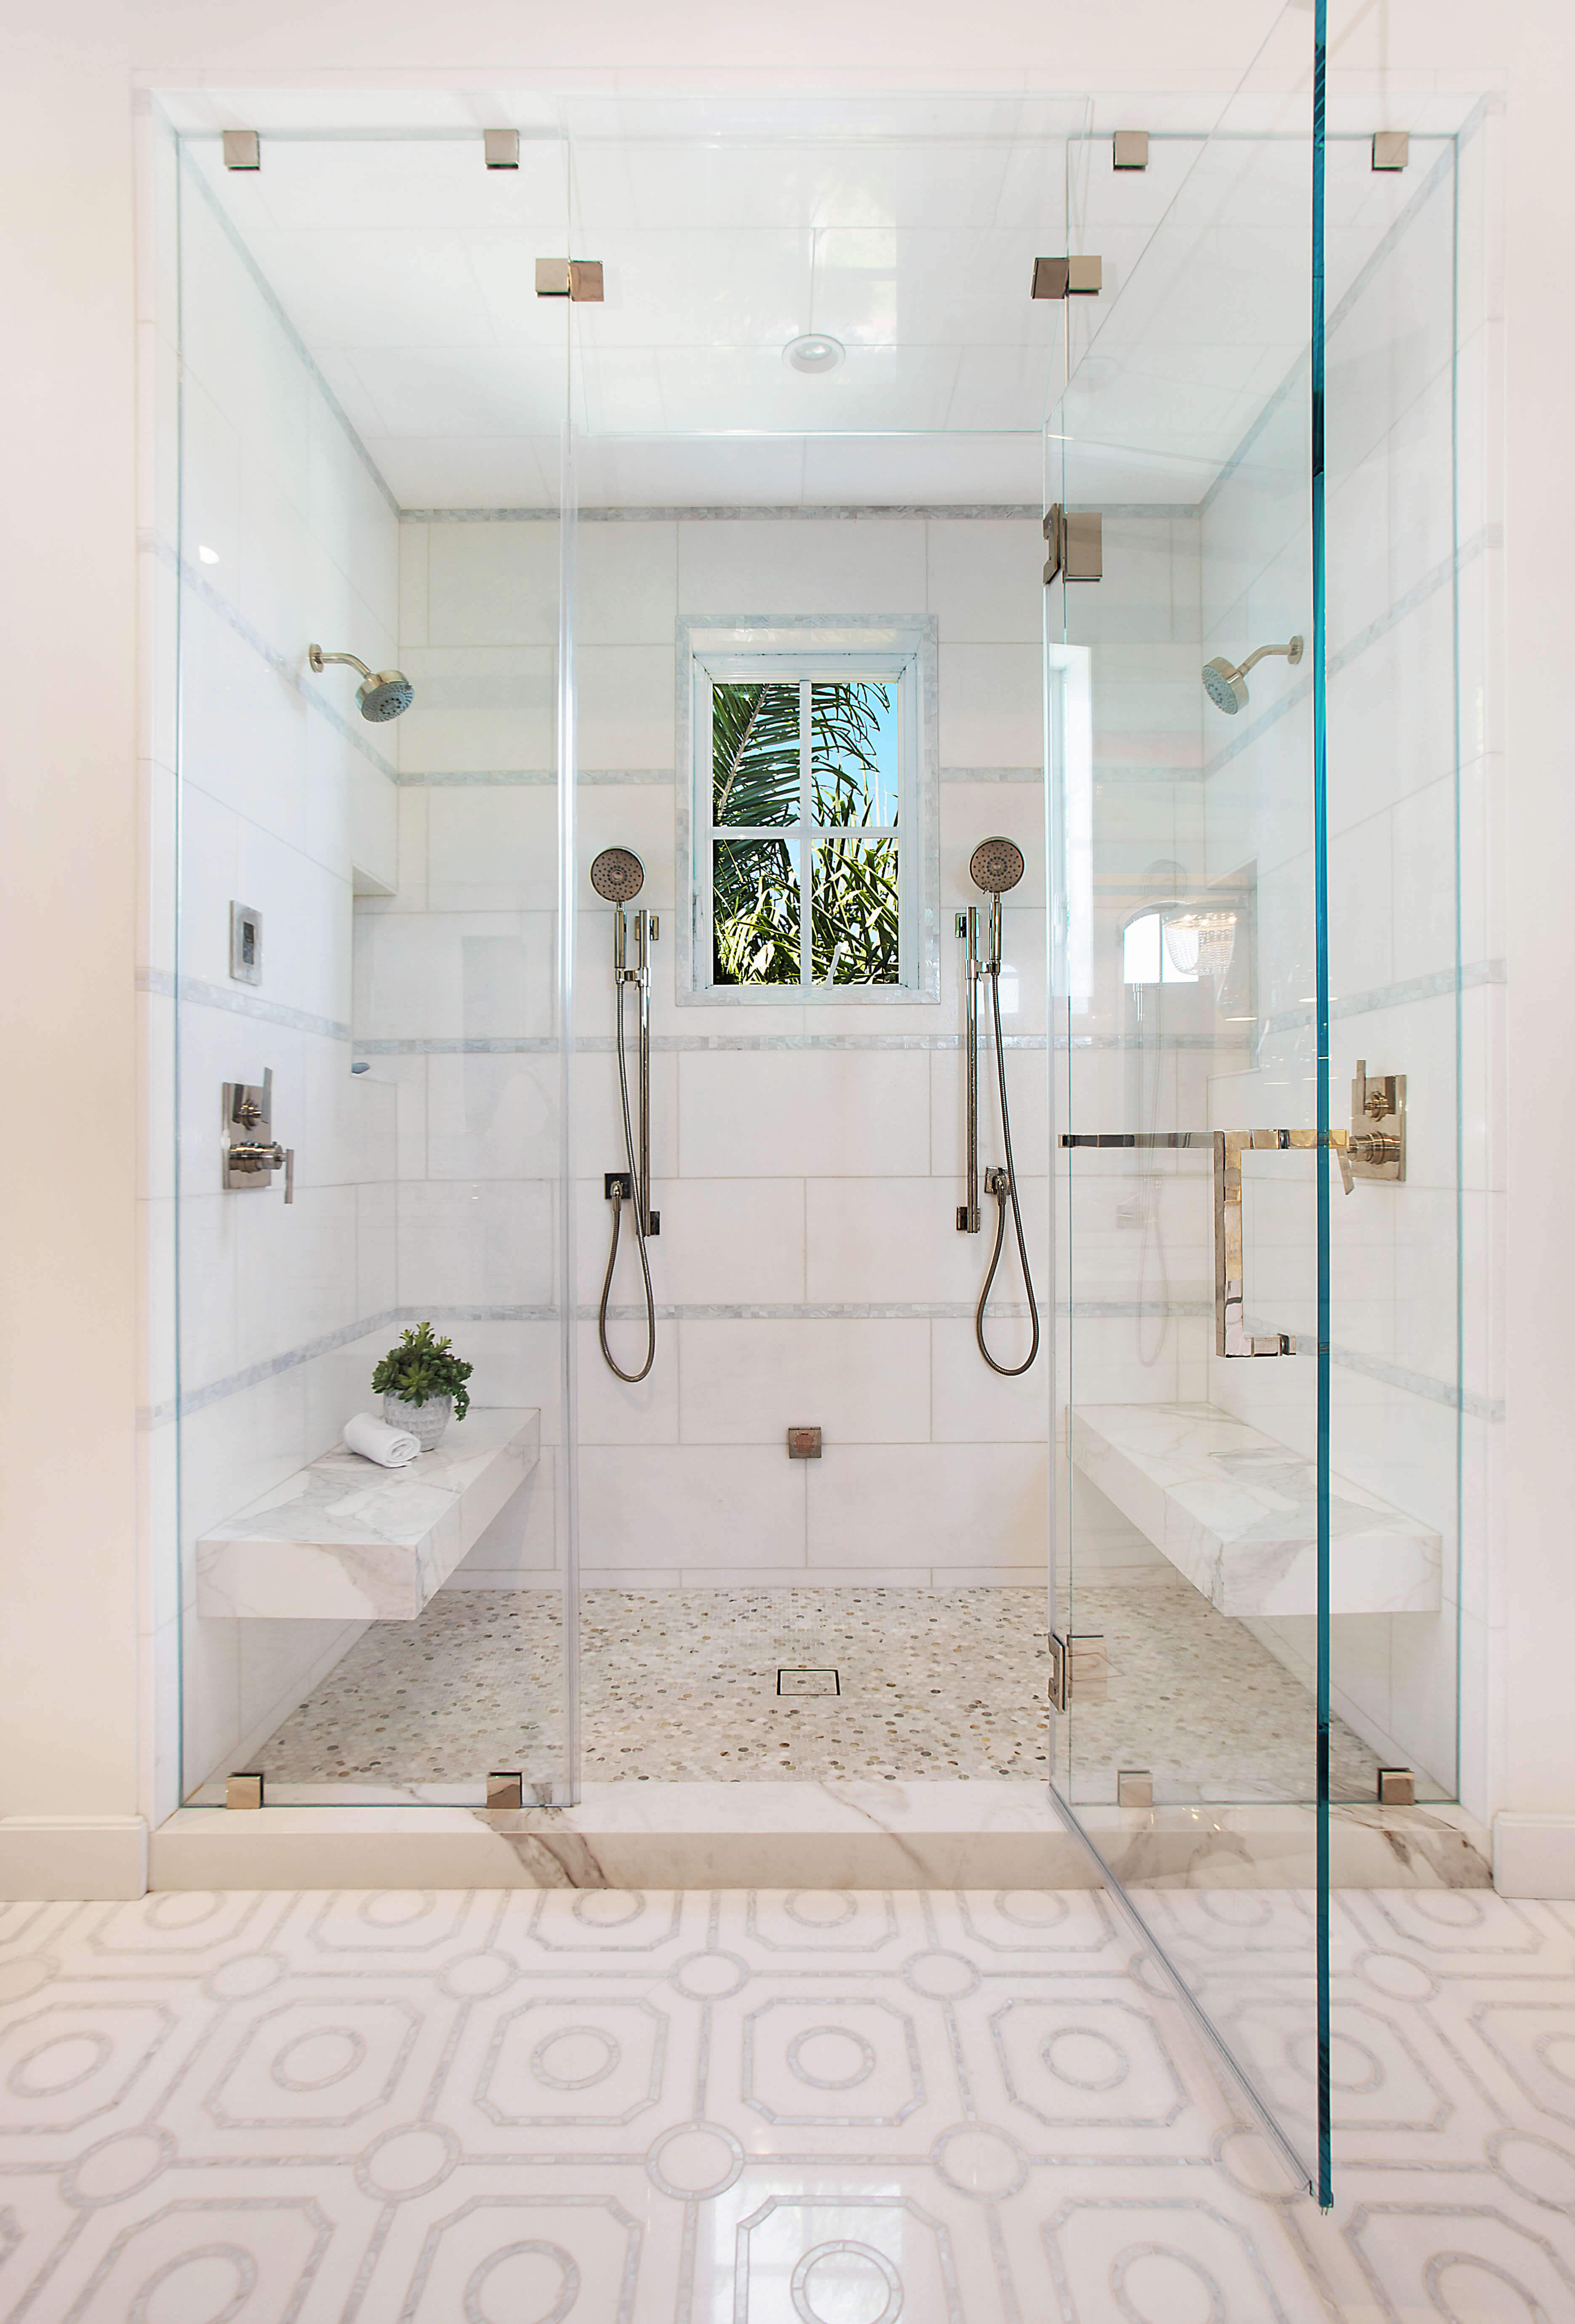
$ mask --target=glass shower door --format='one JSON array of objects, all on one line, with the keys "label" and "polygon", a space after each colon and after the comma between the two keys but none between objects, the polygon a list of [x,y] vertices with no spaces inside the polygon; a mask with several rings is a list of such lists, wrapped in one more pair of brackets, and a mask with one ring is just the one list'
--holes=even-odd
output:
[{"label": "glass shower door", "polygon": [[[1325,879],[1315,820],[1310,336],[1312,228],[1312,53],[1306,18],[1290,10],[1210,135],[1153,137],[1143,170],[1119,167],[1109,136],[1071,151],[1073,247],[1105,259],[1100,296],[1068,300],[1067,386],[1048,423],[1046,501],[1071,521],[1052,526],[1047,651],[1061,744],[1055,816],[1064,923],[1055,970],[1058,1305],[1056,1787],[1115,1877],[1132,1875],[1128,1900],[1236,2065],[1287,2158],[1311,2181],[1325,2121],[1319,2024],[1327,1872],[1320,1850],[1318,1688],[1301,1651],[1306,1627],[1320,1636],[1328,1448],[1319,1425],[1321,1084],[1315,1023]],[[1335,1758],[1365,1748],[1337,1726]]]}]

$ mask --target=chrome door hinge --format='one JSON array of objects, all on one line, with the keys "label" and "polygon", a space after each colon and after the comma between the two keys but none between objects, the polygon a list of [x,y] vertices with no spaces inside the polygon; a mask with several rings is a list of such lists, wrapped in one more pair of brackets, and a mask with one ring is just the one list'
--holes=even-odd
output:
[{"label": "chrome door hinge", "polygon": [[565,259],[538,258],[535,266],[535,286],[538,298],[566,298],[576,302],[604,303],[603,263]]},{"label": "chrome door hinge", "polygon": [[1071,296],[1097,296],[1101,290],[1102,261],[1098,255],[1036,256],[1033,272],[1031,295],[1034,300],[1060,300]]},{"label": "chrome door hinge", "polygon": [[1073,1634],[1069,1637],[1052,1631],[1049,1635],[1050,1672],[1048,1694],[1052,1708],[1064,1714],[1073,1696],[1086,1703],[1103,1703],[1108,1698],[1109,1657],[1106,1639],[1100,1634]]},{"label": "chrome door hinge", "polygon": [[1048,549],[1043,577],[1046,586],[1061,574],[1066,582],[1099,582],[1102,577],[1102,515],[1096,512],[1068,512],[1058,503],[1053,505],[1044,518],[1042,528]]}]

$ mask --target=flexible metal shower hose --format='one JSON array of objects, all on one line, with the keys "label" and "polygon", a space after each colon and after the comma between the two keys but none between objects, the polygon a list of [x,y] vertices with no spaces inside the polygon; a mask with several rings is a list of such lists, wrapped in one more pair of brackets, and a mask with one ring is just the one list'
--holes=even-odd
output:
[{"label": "flexible metal shower hose", "polygon": [[[999,972],[990,974],[995,1051],[1005,1156],[1004,1192],[998,1173],[996,1187],[998,1212],[994,1247],[976,1311],[975,1333],[980,1353],[992,1370],[1004,1377],[1018,1377],[1027,1372],[1036,1361],[1040,1343],[1040,1326],[1020,1212],[1011,1139],[999,1000]],[[1031,1321],[1031,1346],[1023,1362],[1015,1366],[999,1363],[990,1353],[984,1338],[985,1313],[1002,1254],[1009,1198]]]},{"label": "flexible metal shower hose", "polygon": [[645,1225],[649,1191],[640,1185],[636,1164],[630,1103],[624,1033],[624,983],[618,983],[616,1047],[625,1143],[631,1185],[634,1188],[633,1205],[636,1240],[643,1282],[647,1317],[648,1346],[644,1362],[637,1372],[622,1370],[612,1352],[607,1337],[607,1317],[611,1289],[620,1241],[622,1195],[615,1186],[612,1196],[612,1228],[608,1259],[601,1296],[598,1321],[600,1345],[608,1366],[620,1379],[633,1386],[645,1379],[653,1366],[657,1338],[654,1296],[646,1248]]}]

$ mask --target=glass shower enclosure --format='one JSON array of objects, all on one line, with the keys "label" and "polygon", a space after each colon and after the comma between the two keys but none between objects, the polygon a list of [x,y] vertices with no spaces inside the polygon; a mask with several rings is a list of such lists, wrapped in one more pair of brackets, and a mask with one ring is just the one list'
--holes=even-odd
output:
[{"label": "glass shower enclosure", "polygon": [[[160,1225],[179,1321],[160,1425],[180,1499],[179,1733],[164,1760],[168,1803],[474,1808],[566,1805],[616,1781],[948,1783],[976,1806],[1047,1794],[1164,1958],[1303,2181],[1328,2172],[1327,1803],[1454,1796],[1458,1416],[1455,1079],[1459,928],[1430,928],[1425,966],[1405,952],[1452,849],[1454,761],[1384,641],[1452,547],[1454,143],[1414,136],[1405,170],[1376,170],[1370,135],[1314,135],[1314,24],[1290,6],[1230,97],[1169,100],[1141,135],[1083,97],[530,98],[512,132],[280,127],[249,171],[198,127],[160,149],[178,292],[179,476],[169,560],[179,636],[165,965],[176,1173]],[[401,1424],[373,1370],[426,1323],[469,1365],[468,1410],[415,1469],[385,1469],[340,1443],[353,1414]]]}]

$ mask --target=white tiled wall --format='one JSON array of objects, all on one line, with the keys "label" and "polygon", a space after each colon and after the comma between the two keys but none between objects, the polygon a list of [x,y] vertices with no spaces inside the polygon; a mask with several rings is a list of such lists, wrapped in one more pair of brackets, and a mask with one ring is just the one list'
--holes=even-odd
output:
[{"label": "white tiled wall", "polygon": [[[594,1322],[581,1322],[581,1557],[585,1577],[695,1582],[1038,1578],[1045,1572],[1045,1372],[1002,1382],[982,1366],[967,1318],[988,1259],[988,1240],[955,1233],[962,1156],[961,1062],[956,1047],[760,1049],[736,1044],[768,1034],[956,1039],[962,1023],[950,927],[977,839],[1003,829],[1023,844],[1030,872],[1006,914],[1008,1035],[1044,1035],[1044,907],[1039,532],[1032,521],[958,519],[604,521],[591,517],[576,543],[581,902],[576,1029],[594,1043],[576,1058],[578,1304],[594,1316],[611,1222],[601,1175],[623,1162],[612,1032],[611,918],[582,874],[603,844],[631,845],[647,867],[641,902],[665,917],[653,965],[653,1199],[663,1222],[649,1256],[662,1320],[651,1378],[627,1388],[602,1363]],[[550,761],[550,697],[528,696],[526,676],[554,646],[556,528],[544,523],[437,521],[401,526],[401,656],[419,695],[398,731],[401,775],[399,879],[391,898],[361,898],[356,912],[355,1032],[400,1093],[400,1303],[514,1304],[549,1296],[543,1189],[557,1167],[557,1060],[526,1047],[551,1025],[557,801],[542,774]],[[681,615],[870,613],[939,615],[943,1001],[881,1010],[677,1010],[674,1001],[676,881],[675,641]],[[1046,1262],[1044,1055],[1011,1053],[1016,1145],[1040,1296]],[[452,1585],[498,1584],[539,1564],[505,1517]],[[820,1424],[826,1449],[818,1467],[788,1462],[786,1428]],[[626,1239],[614,1305],[639,1305],[639,1276]],[[643,1346],[638,1323],[612,1325],[625,1366]],[[995,1329],[1009,1350],[1027,1328],[1007,1317]],[[1009,1255],[1004,1296],[1022,1298]]]}]

